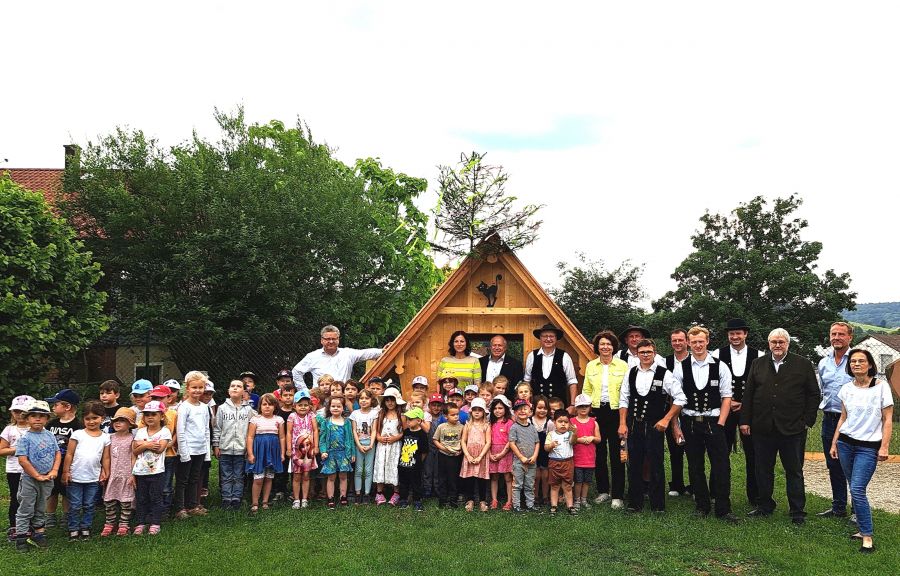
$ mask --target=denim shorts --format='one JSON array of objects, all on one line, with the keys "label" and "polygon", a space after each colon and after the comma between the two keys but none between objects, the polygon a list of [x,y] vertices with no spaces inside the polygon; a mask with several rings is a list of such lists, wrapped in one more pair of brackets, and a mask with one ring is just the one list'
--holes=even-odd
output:
[{"label": "denim shorts", "polygon": [[594,468],[580,467],[576,466],[574,472],[574,483],[591,483],[593,479],[594,473]]}]

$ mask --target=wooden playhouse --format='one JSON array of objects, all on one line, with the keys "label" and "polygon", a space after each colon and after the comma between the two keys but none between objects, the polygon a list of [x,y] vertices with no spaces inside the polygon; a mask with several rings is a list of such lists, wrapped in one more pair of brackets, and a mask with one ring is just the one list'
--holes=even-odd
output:
[{"label": "wooden playhouse", "polygon": [[456,330],[467,331],[475,352],[497,334],[505,336],[509,344],[507,352],[525,363],[525,355],[541,345],[531,332],[547,323],[552,323],[564,331],[565,337],[558,345],[572,356],[577,375],[583,376],[586,363],[595,357],[592,347],[516,256],[495,236],[485,241],[494,245],[485,257],[468,256],[403,330],[381,357],[368,365],[364,380],[374,376],[389,377],[400,383],[404,395],[409,392],[412,378],[418,375],[427,376],[431,391],[437,391],[437,367],[441,358],[448,355],[449,336]]}]

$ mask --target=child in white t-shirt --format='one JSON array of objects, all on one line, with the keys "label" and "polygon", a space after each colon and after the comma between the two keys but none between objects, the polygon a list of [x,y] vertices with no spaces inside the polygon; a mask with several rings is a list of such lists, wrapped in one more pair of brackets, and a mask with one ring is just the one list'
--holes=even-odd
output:
[{"label": "child in white t-shirt", "polygon": [[554,430],[547,433],[545,447],[549,454],[550,515],[555,515],[559,497],[559,488],[562,488],[569,514],[576,515],[572,487],[574,472],[573,446],[576,440],[574,431],[570,430],[569,415],[565,410],[561,409],[554,413]]},{"label": "child in white t-shirt", "polygon": [[139,535],[144,532],[145,526],[149,522],[149,535],[159,534],[164,503],[163,498],[163,491],[165,475],[165,451],[172,437],[170,431],[165,425],[166,406],[160,401],[152,401],[147,403],[142,412],[144,426],[136,432],[133,444],[136,460],[132,471],[135,478],[135,497],[136,505],[134,534]]},{"label": "child in white t-shirt", "polygon": [[110,462],[110,436],[101,430],[101,425],[106,416],[105,408],[100,401],[91,401],[84,404],[82,421],[85,428],[73,432],[69,440],[63,465],[62,483],[66,485],[66,496],[69,502],[68,519],[69,541],[91,538],[91,530],[97,497],[100,490],[100,483],[108,479]]}]

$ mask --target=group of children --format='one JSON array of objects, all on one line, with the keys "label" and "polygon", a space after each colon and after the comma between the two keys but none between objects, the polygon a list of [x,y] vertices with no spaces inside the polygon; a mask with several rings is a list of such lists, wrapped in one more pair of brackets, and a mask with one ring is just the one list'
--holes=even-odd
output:
[{"label": "group of children", "polygon": [[251,516],[269,508],[273,495],[291,494],[294,509],[308,508],[316,490],[330,507],[369,503],[423,509],[423,499],[436,496],[440,507],[456,508],[463,502],[466,510],[527,510],[546,505],[556,514],[561,490],[567,510],[574,515],[590,487],[599,432],[586,395],[575,399],[577,415],[571,418],[560,398],[531,397],[531,387],[523,382],[507,395],[507,378],[459,389],[454,376],[440,378],[440,391],[429,395],[427,378],[417,376],[407,399],[388,381],[373,377],[364,387],[354,381],[340,382],[324,375],[313,390],[296,390],[287,370],[278,374],[276,391],[256,396],[257,377],[249,372],[230,382],[225,400],[219,405],[213,400],[214,386],[202,372],[193,371],[186,374],[183,386],[173,379],[155,387],[147,380],[137,380],[131,387],[132,407],[119,406],[119,383],[110,380],[100,385],[100,399],[81,403],[79,395],[68,388],[45,400],[18,395],[10,407],[12,421],[0,435],[0,456],[6,456],[6,474],[11,496],[8,537],[20,551],[47,546],[46,527],[55,525],[58,495],[62,495],[70,541],[90,538],[95,508],[102,506],[106,517],[100,535],[159,534],[164,516],[183,518],[208,514],[204,505],[212,456],[218,459],[221,504],[224,509],[239,509],[249,486]]}]

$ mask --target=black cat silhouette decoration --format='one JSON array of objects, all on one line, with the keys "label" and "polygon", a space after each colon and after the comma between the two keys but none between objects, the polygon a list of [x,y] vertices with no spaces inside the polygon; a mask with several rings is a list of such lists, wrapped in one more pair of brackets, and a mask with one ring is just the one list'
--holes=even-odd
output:
[{"label": "black cat silhouette decoration", "polygon": [[487,284],[482,280],[477,287],[477,290],[485,296],[487,300],[487,307],[494,307],[497,299],[498,285],[502,278],[502,274],[497,274],[496,277],[495,283],[491,285]]}]

